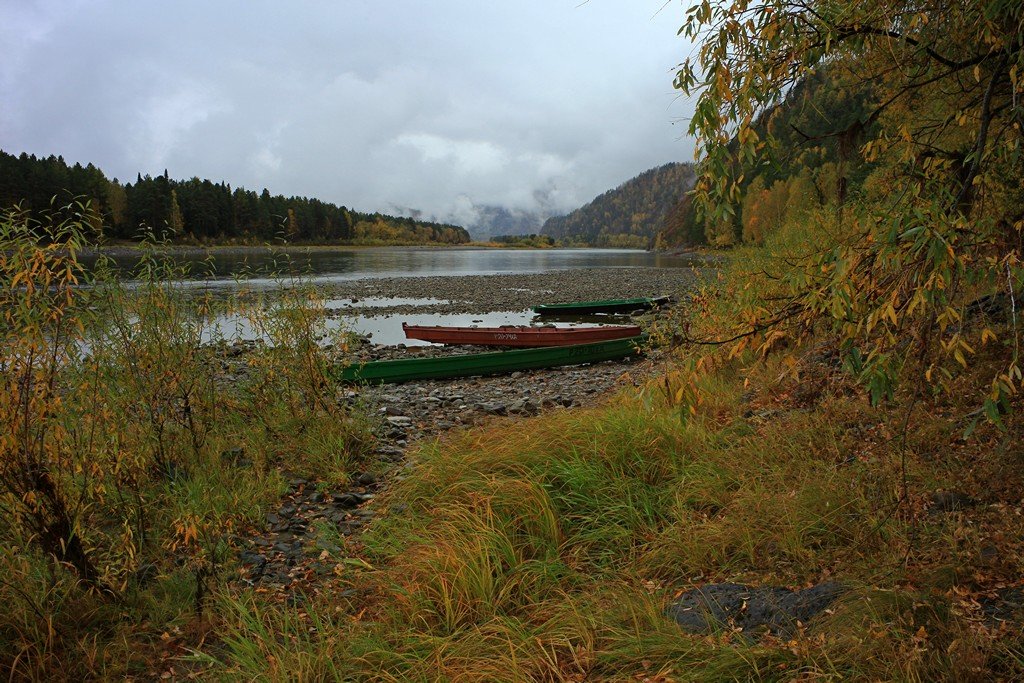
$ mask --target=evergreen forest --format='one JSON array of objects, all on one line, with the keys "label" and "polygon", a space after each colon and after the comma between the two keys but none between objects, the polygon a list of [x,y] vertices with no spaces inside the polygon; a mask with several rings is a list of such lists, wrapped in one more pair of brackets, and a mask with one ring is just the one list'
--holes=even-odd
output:
[{"label": "evergreen forest", "polygon": [[312,198],[272,195],[266,188],[259,192],[195,177],[182,181],[170,179],[166,171],[154,177],[140,174],[132,184],[110,179],[95,165],[67,164],[61,156],[38,158],[24,153],[17,156],[0,151],[0,207],[17,206],[31,216],[78,201],[88,222],[104,240],[133,241],[145,234],[162,241],[193,244],[254,244],[284,241],[313,244],[462,244],[471,239],[463,227],[377,213],[365,213]]}]

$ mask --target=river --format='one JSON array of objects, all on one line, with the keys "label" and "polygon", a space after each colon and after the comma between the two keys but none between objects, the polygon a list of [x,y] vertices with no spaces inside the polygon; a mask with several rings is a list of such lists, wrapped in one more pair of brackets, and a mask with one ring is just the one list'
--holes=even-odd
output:
[{"label": "river", "polygon": [[[250,286],[263,282],[270,284],[277,281],[267,275],[275,273],[300,273],[314,283],[325,283],[372,278],[483,275],[507,273],[528,274],[580,268],[669,268],[688,267],[694,263],[694,254],[675,255],[623,249],[510,249],[389,247],[371,248],[334,248],[330,247],[276,248],[225,247],[208,250],[187,248],[173,249],[165,253],[172,261],[188,268],[190,279],[229,284],[235,277],[245,277]],[[140,253],[131,249],[113,251],[108,256],[121,271],[131,272],[139,261]],[[85,260],[90,265],[95,262],[95,256]]]},{"label": "river", "polygon": [[[475,325],[538,324],[529,307],[540,293],[552,294],[554,287],[566,300],[664,294],[653,281],[653,274],[679,273],[702,262],[702,256],[657,254],[638,250],[582,249],[382,248],[341,248],[313,247],[282,249],[251,248],[171,249],[166,256],[187,270],[187,275],[178,281],[181,285],[228,293],[241,285],[250,290],[279,288],[292,275],[300,275],[302,282],[322,289],[327,297],[328,329],[343,328],[372,338],[375,343],[420,345],[425,343],[405,339],[401,324]],[[244,319],[227,317],[217,319],[211,332],[248,340],[257,336]],[[127,249],[108,256],[124,274],[132,273],[140,254]],[[640,281],[638,292],[628,293],[623,290],[624,280]],[[559,321],[559,325],[593,325],[597,320]],[[452,308],[452,300],[470,301],[459,310]],[[620,318],[605,318],[602,323],[626,322]],[[509,292],[523,293],[509,302]]]}]

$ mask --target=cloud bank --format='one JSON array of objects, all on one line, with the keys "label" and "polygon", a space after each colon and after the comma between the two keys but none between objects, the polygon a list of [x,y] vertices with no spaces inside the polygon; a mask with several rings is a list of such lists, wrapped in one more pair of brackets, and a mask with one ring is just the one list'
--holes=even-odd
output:
[{"label": "cloud bank", "polygon": [[410,206],[429,216],[472,220],[470,207],[485,205],[544,212],[570,210],[653,165],[693,158],[693,143],[684,137],[687,105],[671,88],[672,70],[690,50],[675,33],[682,20],[682,5],[661,0],[524,0],[515,4],[464,0],[424,1],[316,0],[288,3],[253,0],[153,2],[146,0],[0,0],[0,35],[9,55],[0,64],[0,148],[12,153],[59,154],[70,162],[93,162],[111,176],[131,181],[137,172],[185,177],[197,176],[281,194],[310,196],[368,211]]}]

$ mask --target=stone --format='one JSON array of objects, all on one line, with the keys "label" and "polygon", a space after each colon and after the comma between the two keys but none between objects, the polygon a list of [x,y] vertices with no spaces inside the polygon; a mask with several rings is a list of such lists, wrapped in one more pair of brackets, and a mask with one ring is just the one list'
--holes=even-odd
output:
[{"label": "stone", "polygon": [[748,633],[764,629],[775,636],[788,637],[795,632],[798,622],[804,624],[830,606],[846,590],[837,582],[826,582],[810,588],[795,591],[784,588],[768,587],[752,587],[731,583],[711,584],[688,591],[669,607],[666,613],[685,630],[694,633],[710,633],[735,626]]},{"label": "stone", "polygon": [[484,412],[493,415],[503,415],[507,414],[508,410],[505,404],[498,402],[487,402],[479,404],[479,409]]},{"label": "stone", "polygon": [[362,486],[372,486],[378,483],[377,477],[371,473],[364,472],[357,475],[355,478],[356,483]]},{"label": "stone", "polygon": [[363,502],[363,497],[355,493],[345,493],[343,494],[336,494],[332,496],[332,501],[335,506],[344,509],[348,509],[355,508]]},{"label": "stone", "polygon": [[330,521],[336,525],[340,526],[347,523],[347,514],[340,512],[329,515]]},{"label": "stone", "polygon": [[250,566],[249,575],[252,576],[262,574],[268,562],[267,558],[262,554],[251,551],[244,551],[240,554],[239,558],[242,563]]},{"label": "stone", "polygon": [[978,599],[981,610],[987,622],[992,625],[997,625],[1002,622],[1019,622],[1024,606],[1024,591],[1018,587],[996,589],[992,595],[982,597]]},{"label": "stone", "polygon": [[523,414],[527,413],[526,406],[527,401],[523,399],[519,399],[508,406],[508,412],[514,414]]}]

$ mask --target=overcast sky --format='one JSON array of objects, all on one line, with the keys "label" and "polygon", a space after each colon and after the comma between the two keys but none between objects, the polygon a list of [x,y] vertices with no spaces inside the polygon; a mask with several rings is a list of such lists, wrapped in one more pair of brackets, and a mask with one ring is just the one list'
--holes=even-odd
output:
[{"label": "overcast sky", "polygon": [[654,165],[692,159],[693,142],[685,137],[687,104],[671,87],[673,69],[690,50],[677,33],[684,7],[674,0],[305,0],[0,0],[0,148],[10,153],[59,154],[70,162],[94,163],[112,177],[133,182],[137,173],[206,178],[279,194],[309,196],[367,211],[411,207],[441,218],[471,219],[464,209],[471,204],[570,210]]}]

